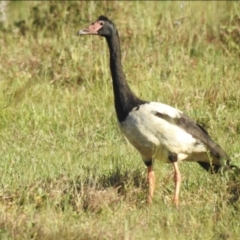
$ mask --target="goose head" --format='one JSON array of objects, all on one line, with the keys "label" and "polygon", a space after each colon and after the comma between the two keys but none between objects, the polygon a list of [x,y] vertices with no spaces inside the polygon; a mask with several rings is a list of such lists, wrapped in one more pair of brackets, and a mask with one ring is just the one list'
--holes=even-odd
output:
[{"label": "goose head", "polygon": [[104,37],[109,37],[117,32],[116,28],[113,22],[111,21],[106,17],[102,15],[98,18],[98,19],[87,27],[77,32],[79,33],[76,34],[81,35],[98,35]]}]

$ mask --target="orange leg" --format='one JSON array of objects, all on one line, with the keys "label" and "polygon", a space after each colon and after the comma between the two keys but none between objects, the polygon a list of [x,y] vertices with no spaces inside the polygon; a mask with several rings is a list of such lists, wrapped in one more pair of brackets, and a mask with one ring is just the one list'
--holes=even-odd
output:
[{"label": "orange leg", "polygon": [[155,188],[155,177],[154,173],[153,168],[152,166],[148,166],[147,179],[149,186],[149,192],[147,202],[149,204],[153,203],[152,202],[153,195]]},{"label": "orange leg", "polygon": [[173,163],[174,167],[174,177],[175,185],[174,200],[175,205],[178,206],[179,204],[179,196],[181,181],[181,175],[180,171],[178,167],[178,163],[176,162]]}]

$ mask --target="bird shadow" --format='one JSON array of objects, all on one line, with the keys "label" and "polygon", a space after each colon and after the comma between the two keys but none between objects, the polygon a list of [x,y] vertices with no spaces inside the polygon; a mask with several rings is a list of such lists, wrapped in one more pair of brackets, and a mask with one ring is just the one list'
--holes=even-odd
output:
[{"label": "bird shadow", "polygon": [[146,196],[147,183],[145,175],[141,169],[127,170],[121,170],[118,166],[115,169],[104,174],[96,176],[97,177],[92,176],[85,179],[81,189],[82,195],[82,207],[84,210],[99,211],[103,205],[107,205],[109,209],[109,207],[116,207],[116,204],[126,202],[130,204],[137,204],[144,201]]}]

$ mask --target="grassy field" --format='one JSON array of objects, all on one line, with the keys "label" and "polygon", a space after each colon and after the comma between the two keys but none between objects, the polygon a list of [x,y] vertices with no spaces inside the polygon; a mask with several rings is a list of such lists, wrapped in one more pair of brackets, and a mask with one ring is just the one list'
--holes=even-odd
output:
[{"label": "grassy field", "polygon": [[240,175],[221,176],[208,174],[195,163],[182,163],[180,167],[183,177],[180,199],[180,206],[177,210],[172,203],[173,189],[173,167],[156,162],[155,167],[157,184],[153,204],[148,207],[145,202],[147,193],[146,176],[146,168],[137,152],[126,140],[119,131],[115,114],[111,81],[109,70],[108,50],[104,39],[96,36],[80,37],[76,36],[77,31],[92,22],[101,14],[107,15],[118,25],[121,41],[123,66],[130,86],[143,99],[163,102],[180,109],[204,126],[210,134],[226,151],[237,165],[240,160],[240,31],[240,3],[232,1],[200,2],[175,1],[153,2],[116,1],[82,2],[67,1],[57,2],[16,2],[9,3],[7,11],[8,20],[0,24],[0,145],[1,152],[0,169],[0,239],[58,239],[122,239],[126,240],[145,239],[167,240],[174,239],[234,240],[240,237]]}]

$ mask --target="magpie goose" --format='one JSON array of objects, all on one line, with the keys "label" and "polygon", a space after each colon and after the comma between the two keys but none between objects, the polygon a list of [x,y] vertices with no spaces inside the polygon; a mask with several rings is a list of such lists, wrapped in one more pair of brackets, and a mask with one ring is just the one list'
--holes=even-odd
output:
[{"label": "magpie goose", "polygon": [[96,21],[84,29],[79,31],[77,35],[98,35],[105,38],[109,47],[110,57],[110,67],[112,79],[114,98],[115,109],[120,129],[130,142],[139,152],[143,161],[147,167],[147,177],[149,188],[148,203],[152,202],[155,185],[155,177],[153,167],[153,161],[157,160],[168,163],[172,163],[174,168],[174,179],[175,183],[174,200],[175,204],[179,205],[179,195],[181,179],[181,175],[178,165],[179,161],[193,161],[197,162],[206,170],[213,173],[218,172],[222,166],[228,166],[231,160],[221,147],[211,139],[206,130],[186,115],[181,111],[168,105],[158,102],[153,102],[142,100],[133,93],[127,82],[122,68],[121,59],[121,52],[118,31],[114,23],[104,16],[100,16]]}]

